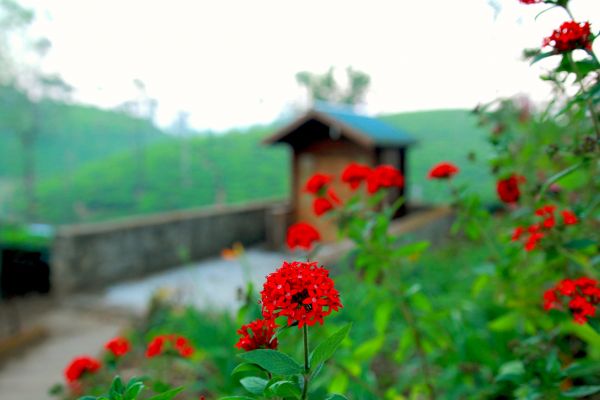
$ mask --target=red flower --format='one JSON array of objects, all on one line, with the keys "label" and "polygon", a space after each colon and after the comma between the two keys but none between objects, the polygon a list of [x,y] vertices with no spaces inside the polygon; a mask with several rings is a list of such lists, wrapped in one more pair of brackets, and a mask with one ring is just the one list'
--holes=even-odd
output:
[{"label": "red flower", "polygon": [[109,351],[116,357],[122,356],[129,352],[131,346],[129,341],[123,337],[115,337],[106,343],[104,347]]},{"label": "red flower", "polygon": [[563,217],[563,221],[564,225],[570,225],[577,224],[578,220],[575,214],[569,210],[565,210],[561,212],[561,213]]},{"label": "red flower", "polygon": [[433,168],[429,171],[428,178],[431,179],[448,179],[460,171],[454,164],[447,162],[441,162],[431,167]]},{"label": "red flower", "polygon": [[573,316],[574,321],[579,324],[587,323],[588,317],[594,317],[596,313],[596,307],[600,302],[600,286],[598,286],[598,281],[587,277],[581,277],[574,280],[570,279],[564,279],[558,283],[555,287],[548,290],[544,293],[544,309],[548,310],[562,308],[563,304],[560,297],[570,298],[567,305]]},{"label": "red flower", "polygon": [[154,338],[148,345],[146,351],[146,357],[151,358],[162,354],[167,351],[172,350],[181,356],[186,358],[192,355],[195,351],[188,339],[180,335],[171,334],[169,335],[160,335]]},{"label": "red flower", "polygon": [[70,383],[78,381],[84,374],[89,373],[93,373],[97,371],[101,367],[101,363],[97,360],[91,357],[87,356],[81,356],[73,359],[69,365],[65,369],[64,373],[66,380]]},{"label": "red flower", "polygon": [[553,47],[555,52],[560,53],[570,51],[577,49],[582,49],[591,50],[592,42],[592,36],[589,22],[581,23],[573,21],[567,21],[562,24],[558,30],[553,31],[552,35],[544,39],[542,47],[549,46]]},{"label": "red flower", "polygon": [[499,197],[503,202],[508,203],[515,203],[519,200],[520,196],[519,183],[525,182],[525,178],[521,176],[513,174],[509,177],[505,179],[502,179],[497,182],[497,192]]},{"label": "red flower", "polygon": [[544,237],[544,233],[534,232],[530,234],[524,246],[524,247],[526,251],[530,251],[534,250],[537,246],[538,242]]},{"label": "red flower", "polygon": [[302,248],[306,250],[310,250],[314,242],[322,239],[319,233],[311,224],[300,222],[292,225],[288,228],[286,241],[288,246],[291,251],[298,247]]},{"label": "red flower", "polygon": [[402,187],[404,184],[404,179],[400,171],[391,165],[380,165],[370,172],[367,178],[367,189],[368,193],[373,194],[382,188],[397,187]]},{"label": "red flower", "polygon": [[323,174],[319,173],[316,173],[307,181],[305,187],[305,191],[312,194],[318,194],[321,190],[324,187],[331,182],[332,179],[330,175]]},{"label": "red flower", "polygon": [[273,320],[258,319],[248,324],[242,326],[237,332],[241,336],[235,347],[248,351],[259,349],[277,349],[278,345],[278,339],[274,338],[275,330],[278,326]]},{"label": "red flower", "polygon": [[329,188],[328,190],[327,188],[327,194],[332,201],[337,204],[340,205],[343,203],[337,194],[333,189]]},{"label": "red flower", "polygon": [[523,4],[535,4],[540,3],[544,0],[518,0]]},{"label": "red flower", "polygon": [[299,329],[305,325],[311,326],[318,322],[322,324],[324,317],[342,308],[338,292],[335,288],[333,280],[329,276],[328,270],[322,267],[318,267],[316,262],[299,262],[295,261],[291,263],[286,262],[276,271],[268,276],[261,292],[261,298],[263,316],[267,319],[274,319],[281,316],[286,317],[288,326],[298,323]]},{"label": "red flower", "polygon": [[511,240],[514,241],[518,241],[521,237],[524,232],[524,228],[520,227],[516,227],[513,232],[513,234]]},{"label": "red flower", "polygon": [[535,211],[535,215],[540,216],[546,216],[553,215],[554,211],[556,210],[556,206],[554,205],[545,205],[539,208]]},{"label": "red flower", "polygon": [[361,182],[365,181],[371,172],[371,168],[368,166],[352,162],[345,168],[343,172],[341,177],[342,181],[350,185],[351,190],[355,190],[361,183]]},{"label": "red flower", "polygon": [[322,197],[319,197],[314,200],[313,204],[313,208],[315,215],[320,216],[328,212],[334,208],[333,204],[327,199]]}]

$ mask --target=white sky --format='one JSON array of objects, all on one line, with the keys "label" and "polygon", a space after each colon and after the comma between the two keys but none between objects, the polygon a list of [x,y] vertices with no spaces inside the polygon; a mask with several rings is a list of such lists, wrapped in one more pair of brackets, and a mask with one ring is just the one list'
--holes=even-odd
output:
[{"label": "white sky", "polygon": [[[343,68],[350,65],[371,75],[372,83],[367,99],[367,110],[372,113],[463,107],[469,108],[500,96],[528,93],[536,100],[544,100],[549,87],[538,79],[540,72],[556,61],[545,61],[531,68],[519,58],[524,47],[535,47],[567,18],[562,10],[552,10],[534,21],[535,15],[547,6],[541,5],[525,6],[514,0],[495,0],[502,9],[497,16],[487,0],[395,0],[391,1],[313,0],[232,1],[168,0],[30,0],[22,2],[36,9],[37,19],[32,32],[48,37],[53,45],[44,62],[43,69],[58,73],[76,89],[75,100],[110,108],[136,96],[133,78],[145,82],[148,94],[158,100],[157,121],[162,126],[171,124],[179,110],[190,112],[190,124],[197,129],[222,129],[272,121],[304,98],[302,89],[295,83],[295,73],[302,70],[324,72],[331,65]],[[591,21],[593,32],[600,26],[600,0],[571,0],[575,18]]]}]

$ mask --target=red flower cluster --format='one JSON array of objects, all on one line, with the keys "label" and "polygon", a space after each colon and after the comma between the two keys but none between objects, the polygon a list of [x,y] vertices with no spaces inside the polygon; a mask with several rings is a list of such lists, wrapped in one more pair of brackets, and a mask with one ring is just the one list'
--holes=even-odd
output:
[{"label": "red flower cluster", "polygon": [[593,317],[596,312],[596,307],[600,302],[600,287],[597,280],[586,277],[581,277],[575,280],[567,279],[563,279],[554,287],[546,291],[543,296],[544,300],[544,310],[557,309],[562,309],[563,307],[560,297],[565,297],[570,299],[567,305],[572,312],[574,321],[579,324],[585,324],[588,317]]},{"label": "red flower cluster", "polygon": [[367,189],[368,193],[373,194],[380,190],[382,188],[399,187],[403,187],[404,183],[404,178],[399,170],[390,165],[381,165],[374,168],[367,177]]},{"label": "red flower cluster", "polygon": [[525,178],[523,176],[512,174],[509,178],[502,179],[497,182],[497,192],[499,197],[503,202],[508,204],[515,203],[519,200],[520,196],[519,184],[525,182]]},{"label": "red flower cluster", "polygon": [[316,173],[308,180],[305,186],[305,191],[312,194],[320,194],[323,188],[327,186],[333,178],[329,175],[318,173]]},{"label": "red flower cluster", "polygon": [[523,4],[535,4],[540,3],[544,0],[518,0]]},{"label": "red flower cluster", "polygon": [[101,363],[97,360],[91,357],[87,356],[81,356],[73,359],[69,365],[65,368],[64,374],[67,382],[72,383],[76,382],[86,373],[93,373],[101,368]]},{"label": "red flower cluster", "polygon": [[582,49],[591,50],[592,46],[592,36],[589,22],[581,23],[573,21],[567,21],[562,24],[559,29],[553,31],[552,35],[544,39],[542,47],[549,46],[553,47],[555,52],[561,53],[571,51],[577,49]]},{"label": "red flower cluster", "polygon": [[[546,205],[535,210],[535,215],[544,218],[542,222],[531,225],[527,228],[519,227],[515,228],[512,237],[512,241],[518,241],[523,239],[523,235],[527,232],[529,235],[524,242],[524,247],[526,251],[531,251],[536,248],[540,240],[544,238],[546,232],[556,226],[556,220],[555,215],[556,205]],[[563,219],[563,226],[572,225],[578,223],[578,219],[574,213],[568,210],[564,210],[561,212]]]},{"label": "red flower cluster", "polygon": [[172,334],[168,334],[166,335],[160,335],[154,338],[148,345],[146,351],[146,357],[151,358],[162,354],[169,350],[173,350],[181,356],[186,358],[191,356],[194,352],[194,348],[190,343],[188,339],[180,335]]},{"label": "red flower cluster", "polygon": [[287,317],[287,323],[289,327],[297,322],[299,329],[305,325],[311,326],[318,322],[322,324],[324,317],[342,308],[338,292],[335,288],[333,280],[329,276],[328,270],[322,267],[318,267],[316,262],[295,262],[290,263],[286,262],[276,271],[268,276],[261,292],[262,300],[261,299],[263,316],[267,319],[274,319],[281,316]]},{"label": "red flower cluster", "polygon": [[278,340],[274,338],[275,330],[278,326],[272,319],[267,320],[263,319],[258,319],[250,323],[242,326],[237,332],[241,337],[235,346],[246,351],[251,351],[257,349],[277,349],[278,345]]},{"label": "red flower cluster", "polygon": [[368,166],[352,162],[346,167],[342,173],[342,181],[348,184],[352,190],[357,189],[363,181],[365,181],[372,171],[372,169]]},{"label": "red flower cluster", "polygon": [[428,179],[448,179],[459,172],[459,168],[453,164],[448,162],[440,162],[432,167],[428,174]]},{"label": "red flower cluster", "polygon": [[292,225],[288,228],[286,241],[288,246],[291,251],[298,247],[302,248],[306,250],[310,250],[314,242],[319,241],[321,237],[318,231],[311,225],[307,223],[301,222]]},{"label": "red flower cluster", "polygon": [[128,353],[131,347],[130,342],[126,338],[122,337],[115,337],[106,343],[104,347],[116,357],[120,357]]},{"label": "red flower cluster", "polygon": [[332,210],[334,207],[331,201],[328,199],[324,197],[318,197],[314,199],[313,204],[313,210],[316,216],[320,216]]}]

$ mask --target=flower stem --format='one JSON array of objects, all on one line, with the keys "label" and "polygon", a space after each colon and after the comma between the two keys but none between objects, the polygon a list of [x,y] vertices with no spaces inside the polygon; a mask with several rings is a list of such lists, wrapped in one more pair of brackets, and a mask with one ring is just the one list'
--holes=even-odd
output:
[{"label": "flower stem", "polygon": [[308,332],[308,328],[306,324],[303,327],[303,332],[304,354],[304,382],[302,395],[301,400],[306,400],[307,399],[309,379],[310,366],[309,365],[309,355]]},{"label": "flower stem", "polygon": [[424,379],[429,392],[429,400],[435,400],[436,398],[435,389],[432,380],[431,373],[427,359],[422,342],[421,334],[416,324],[416,322],[408,304],[404,298],[400,299],[400,309],[410,329],[412,330],[416,349],[421,362],[421,367]]}]

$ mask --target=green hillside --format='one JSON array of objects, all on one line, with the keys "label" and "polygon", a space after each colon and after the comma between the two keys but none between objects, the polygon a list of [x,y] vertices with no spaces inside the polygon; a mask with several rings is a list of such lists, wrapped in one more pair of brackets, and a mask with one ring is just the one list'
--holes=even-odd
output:
[{"label": "green hillside", "polygon": [[[44,181],[39,189],[40,212],[47,222],[59,223],[107,219],[124,216],[222,203],[238,203],[275,197],[284,198],[288,192],[288,158],[286,149],[267,147],[260,144],[260,139],[271,132],[272,128],[260,127],[245,132],[231,131],[224,135],[188,138],[185,142],[173,138],[150,147],[146,153],[144,169],[145,177],[142,190],[135,190],[136,177],[135,158],[131,152],[122,153],[88,164],[79,170],[70,181],[58,177]],[[189,175],[182,173],[181,156],[184,150],[189,156]]]},{"label": "green hillside", "polygon": [[[90,161],[102,159],[117,152],[134,149],[137,140],[149,144],[166,137],[162,132],[146,121],[133,118],[118,112],[101,110],[93,107],[77,105],[67,105],[51,102],[43,102],[40,106],[40,129],[35,147],[36,174],[42,178],[71,173]],[[27,104],[20,104],[22,110],[8,109],[0,110],[0,180],[18,179],[22,169],[22,154],[18,137],[15,133],[10,118],[21,111],[21,115],[28,115],[22,109]],[[5,93],[0,93],[0,105],[5,105],[1,100],[6,100]]]},{"label": "green hillside", "polygon": [[[447,191],[444,185],[439,182],[426,179],[430,167],[439,161],[449,161],[455,163],[461,170],[454,180],[456,184],[469,183],[469,189],[478,193],[487,201],[495,199],[495,188],[486,160],[491,148],[486,139],[487,132],[478,126],[476,117],[468,110],[456,109],[452,110],[440,110],[393,114],[384,116],[380,118],[390,124],[406,131],[416,138],[419,142],[409,151],[409,172],[408,177],[412,201],[428,203],[440,203],[447,202],[446,195]],[[475,156],[474,160],[469,158],[470,152]]]},{"label": "green hillside", "polygon": [[[289,191],[289,155],[284,147],[264,147],[259,141],[276,128],[272,126],[251,128],[245,131],[232,131],[217,135],[190,138],[183,142],[173,138],[151,146],[146,153],[144,188],[135,195],[135,158],[131,152],[124,152],[87,164],[68,180],[61,177],[45,180],[39,188],[41,213],[46,221],[56,223],[96,220],[168,210],[215,204],[215,202],[237,203],[268,198],[285,198]],[[442,160],[455,162],[462,170],[456,182],[469,182],[489,200],[493,195],[493,185],[482,157],[487,151],[484,131],[476,127],[476,119],[466,110],[445,110],[385,115],[382,119],[409,132],[420,141],[409,152],[409,183],[414,200],[430,203],[447,201],[445,185],[425,179],[431,165]],[[182,146],[186,146],[190,159],[190,176],[182,174],[181,156]],[[476,152],[479,158],[475,163],[468,160],[466,155],[471,151]]]}]

